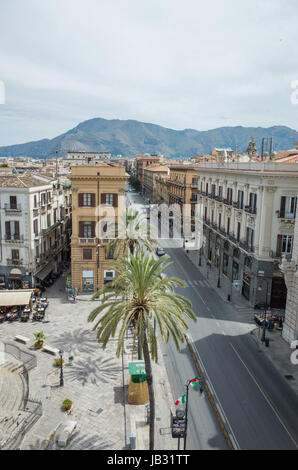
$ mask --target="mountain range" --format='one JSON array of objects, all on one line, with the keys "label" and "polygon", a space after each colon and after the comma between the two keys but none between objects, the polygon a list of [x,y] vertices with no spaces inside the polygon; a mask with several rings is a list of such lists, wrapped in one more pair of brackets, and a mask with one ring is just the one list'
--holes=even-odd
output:
[{"label": "mountain range", "polygon": [[186,158],[194,155],[211,153],[212,148],[230,148],[234,150],[237,144],[239,153],[246,151],[249,140],[253,137],[260,153],[262,137],[274,138],[274,150],[284,150],[293,148],[293,142],[298,140],[298,131],[285,126],[275,126],[267,128],[259,127],[222,127],[205,131],[200,131],[192,129],[178,130],[169,129],[158,125],[131,120],[126,120],[95,118],[83,122],[67,132],[52,139],[45,139],[27,143],[0,147],[0,156],[26,156],[40,158],[54,157],[57,150],[59,156],[65,156],[70,151],[109,152],[113,155],[133,156],[144,153],[155,154],[162,154],[168,157],[175,157]]}]

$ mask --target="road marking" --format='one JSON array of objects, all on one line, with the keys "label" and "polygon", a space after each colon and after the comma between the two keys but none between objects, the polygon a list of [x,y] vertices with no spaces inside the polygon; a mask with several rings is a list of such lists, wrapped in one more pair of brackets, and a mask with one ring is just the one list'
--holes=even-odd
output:
[{"label": "road marking", "polygon": [[224,419],[228,426],[230,431],[228,435],[232,437],[233,445],[234,443],[234,448],[239,450],[241,449],[239,444],[236,438],[232,428],[226,415],[219,399],[216,393],[212,383],[204,365],[201,357],[198,352],[197,348],[191,335],[189,333],[188,336],[196,353],[198,362],[199,362],[200,366],[204,373],[207,378],[208,382],[209,388],[216,399],[217,402],[216,405],[219,412]]},{"label": "road marking", "polygon": [[260,386],[252,373],[242,359],[238,352],[230,342],[230,345],[234,351],[238,358],[244,366],[250,376],[265,399],[265,400],[269,405],[272,410],[278,419],[280,423],[296,447],[298,447],[296,441],[295,441],[278,414],[270,401],[267,397],[265,393]]}]

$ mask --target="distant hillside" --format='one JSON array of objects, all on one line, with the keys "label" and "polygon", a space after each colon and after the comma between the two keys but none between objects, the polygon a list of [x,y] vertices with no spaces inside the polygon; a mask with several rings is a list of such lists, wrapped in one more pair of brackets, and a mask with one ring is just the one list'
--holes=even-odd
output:
[{"label": "distant hillside", "polygon": [[157,125],[131,120],[108,120],[100,118],[96,118],[81,123],[67,132],[53,139],[44,139],[39,141],[16,145],[0,147],[0,156],[18,156],[23,155],[42,158],[53,157],[57,149],[60,157],[66,155],[67,151],[87,151],[110,152],[114,155],[134,156],[139,153],[161,153],[168,157],[187,157],[211,152],[212,148],[217,147],[221,148],[230,147],[234,149],[237,144],[239,152],[245,151],[250,138],[253,136],[260,152],[262,137],[274,137],[274,150],[282,150],[291,149],[293,141],[298,141],[298,132],[286,126],[276,126],[268,128],[256,127],[224,127],[206,131],[200,131],[189,129],[179,131],[166,128]]}]

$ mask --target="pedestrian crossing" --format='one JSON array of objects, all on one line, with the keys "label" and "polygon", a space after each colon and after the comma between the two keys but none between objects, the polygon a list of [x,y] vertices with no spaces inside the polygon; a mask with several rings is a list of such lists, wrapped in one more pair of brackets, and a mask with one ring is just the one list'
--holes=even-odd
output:
[{"label": "pedestrian crossing", "polygon": [[186,286],[186,287],[190,287],[194,288],[197,287],[210,288],[210,284],[205,280],[188,280],[182,279]]}]

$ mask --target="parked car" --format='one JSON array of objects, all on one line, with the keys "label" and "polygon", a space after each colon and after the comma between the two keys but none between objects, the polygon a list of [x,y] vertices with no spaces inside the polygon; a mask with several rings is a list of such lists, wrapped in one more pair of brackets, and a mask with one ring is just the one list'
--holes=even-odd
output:
[{"label": "parked car", "polygon": [[162,256],[166,254],[164,249],[160,247],[158,247],[157,246],[156,251],[157,256]]}]

